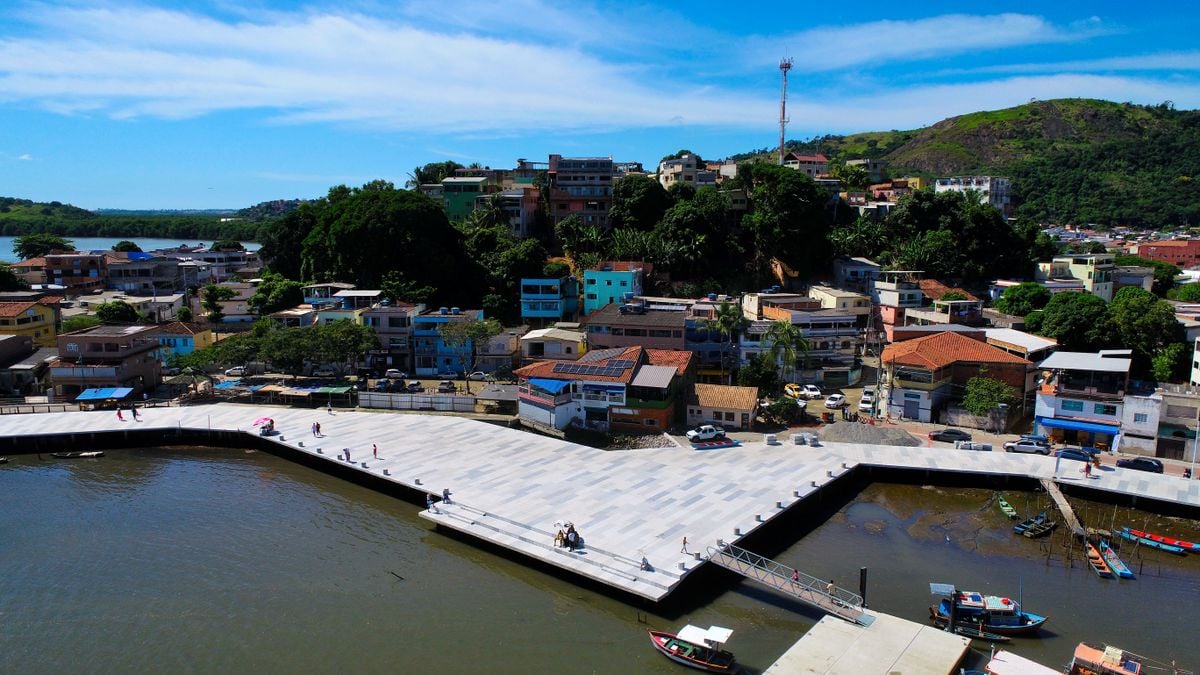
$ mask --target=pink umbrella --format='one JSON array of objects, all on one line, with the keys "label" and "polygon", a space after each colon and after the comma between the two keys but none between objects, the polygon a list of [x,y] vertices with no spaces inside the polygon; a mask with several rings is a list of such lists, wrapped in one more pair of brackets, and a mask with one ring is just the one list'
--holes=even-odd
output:
[{"label": "pink umbrella", "polygon": [[268,417],[261,417],[253,422],[252,426],[258,426],[264,424],[273,422],[273,419]]}]

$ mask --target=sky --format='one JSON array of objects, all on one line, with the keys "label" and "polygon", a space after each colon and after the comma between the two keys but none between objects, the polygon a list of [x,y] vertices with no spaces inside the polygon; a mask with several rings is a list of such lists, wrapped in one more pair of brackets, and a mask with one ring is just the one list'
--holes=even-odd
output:
[{"label": "sky", "polygon": [[925,126],[956,114],[1009,107],[1037,99],[1085,97],[1196,109],[1200,102],[1200,10],[1189,3],[877,2],[831,3],[719,2],[659,3],[523,0],[351,0],[305,3],[264,0],[177,0],[170,2],[0,0],[0,196],[70,203],[85,208],[176,209],[242,208],[265,200],[321,197],[333,186],[383,179],[402,186],[415,166],[445,160],[512,168],[518,158],[544,162],[550,153],[643,162],[651,171],[662,156],[687,147],[708,159],[778,145],[780,58],[793,58],[788,87],[788,138]]}]

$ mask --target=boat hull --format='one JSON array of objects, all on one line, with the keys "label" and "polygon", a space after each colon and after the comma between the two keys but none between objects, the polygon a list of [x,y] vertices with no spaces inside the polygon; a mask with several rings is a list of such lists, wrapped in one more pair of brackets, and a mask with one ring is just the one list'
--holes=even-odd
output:
[{"label": "boat hull", "polygon": [[[981,630],[1005,636],[1024,635],[1037,632],[1046,621],[1048,617],[1022,612],[1020,623],[1005,623],[1001,624],[985,621],[980,625],[977,616],[960,611],[958,622],[974,626],[981,626]],[[930,608],[931,620],[941,626],[949,625],[948,600],[943,600],[939,606]]]},{"label": "boat hull", "polygon": [[723,650],[716,650],[682,640],[672,634],[660,631],[648,631],[652,643],[656,650],[675,663],[706,672],[719,673],[734,673],[737,666],[732,654]]},{"label": "boat hull", "polygon": [[1123,526],[1122,530],[1128,532],[1134,536],[1147,541],[1151,541],[1168,546],[1172,546],[1180,548],[1186,551],[1196,552],[1200,552],[1200,543],[1195,543],[1133,529]]},{"label": "boat hull", "polygon": [[1101,553],[1109,567],[1119,578],[1132,579],[1136,577],[1115,551],[1107,542],[1102,540],[1100,546]]},{"label": "boat hull", "polygon": [[1087,543],[1086,547],[1089,566],[1096,574],[1102,578],[1112,578],[1113,574],[1103,557],[1094,545]]},{"label": "boat hull", "polygon": [[87,458],[104,457],[104,451],[74,451],[72,452],[59,452],[51,453],[52,456],[56,458],[68,459],[79,458]]},{"label": "boat hull", "polygon": [[1131,533],[1127,528],[1124,528],[1117,532],[1118,536],[1129,541],[1135,542],[1156,549],[1179,555],[1185,555],[1187,551],[1181,547],[1167,544],[1150,539],[1139,537]]}]

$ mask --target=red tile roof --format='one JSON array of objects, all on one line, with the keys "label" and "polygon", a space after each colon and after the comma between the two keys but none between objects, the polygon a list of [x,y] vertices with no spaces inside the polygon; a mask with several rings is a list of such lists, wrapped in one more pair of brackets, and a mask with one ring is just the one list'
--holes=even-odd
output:
[{"label": "red tile roof", "polygon": [[922,292],[933,301],[941,300],[944,295],[950,292],[955,291],[964,294],[967,300],[978,301],[977,297],[961,288],[948,286],[941,282],[935,279],[920,279],[919,285]]},{"label": "red tile roof", "polygon": [[884,349],[881,361],[885,364],[893,364],[917,367],[932,370],[944,368],[959,362],[972,363],[988,363],[1032,365],[1030,361],[1016,356],[991,345],[956,333],[943,332],[937,334],[890,345]]},{"label": "red tile roof", "polygon": [[758,387],[751,387],[718,385],[697,383],[695,387],[695,402],[702,407],[752,411],[758,404]]},{"label": "red tile roof", "polygon": [[639,346],[632,346],[613,356],[603,360],[588,361],[586,365],[597,366],[606,366],[610,361],[619,359],[633,361],[636,365],[632,368],[624,368],[620,377],[597,375],[589,375],[555,372],[553,368],[563,360],[552,360],[540,361],[518,369],[513,373],[522,378],[545,378],[563,380],[579,380],[583,379],[600,382],[620,382],[628,384],[633,378],[638,366],[643,362],[644,349]]},{"label": "red tile roof", "polygon": [[28,267],[44,267],[46,263],[46,259],[43,257],[36,257],[10,264],[10,266],[15,268]]},{"label": "red tile roof", "polygon": [[694,357],[693,352],[687,351],[656,349],[645,349],[650,364],[660,366],[674,366],[678,375],[684,376]]},{"label": "red tile roof", "polygon": [[0,317],[18,317],[23,315],[31,308],[37,305],[37,302],[27,301],[19,302],[0,302]]},{"label": "red tile roof", "polygon": [[210,330],[207,326],[197,323],[190,323],[179,321],[168,322],[155,327],[154,334],[175,335],[195,335]]}]

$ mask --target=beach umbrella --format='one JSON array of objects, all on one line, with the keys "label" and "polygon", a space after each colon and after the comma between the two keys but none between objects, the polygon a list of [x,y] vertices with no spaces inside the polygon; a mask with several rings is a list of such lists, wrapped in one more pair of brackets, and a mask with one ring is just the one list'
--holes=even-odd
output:
[{"label": "beach umbrella", "polygon": [[251,426],[258,426],[264,424],[271,423],[273,422],[272,418],[266,417],[260,417],[253,422]]}]

